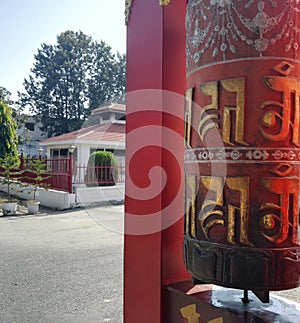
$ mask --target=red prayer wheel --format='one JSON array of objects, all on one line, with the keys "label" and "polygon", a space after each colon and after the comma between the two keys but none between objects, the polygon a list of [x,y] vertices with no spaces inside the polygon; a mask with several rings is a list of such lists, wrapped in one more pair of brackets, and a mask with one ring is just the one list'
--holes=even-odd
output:
[{"label": "red prayer wheel", "polygon": [[186,122],[186,156],[185,160],[186,182],[186,201],[184,255],[186,267],[195,280],[227,287],[254,291],[264,301],[268,301],[269,291],[294,288],[300,285],[299,183],[300,151],[299,121],[300,117],[300,53],[299,2],[295,0],[280,1],[270,0],[189,0],[187,4],[186,28],[187,32],[187,61]]}]

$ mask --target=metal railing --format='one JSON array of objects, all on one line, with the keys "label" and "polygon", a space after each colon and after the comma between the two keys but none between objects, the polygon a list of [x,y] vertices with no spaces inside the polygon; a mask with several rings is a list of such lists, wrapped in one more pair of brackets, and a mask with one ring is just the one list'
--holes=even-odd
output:
[{"label": "metal railing", "polygon": [[[72,192],[72,184],[71,182],[72,176],[71,177],[72,172],[72,158],[63,158],[55,159],[57,158],[47,159],[41,159],[45,165],[45,169],[48,171],[42,176],[45,178],[44,183],[48,184],[49,188],[70,192]],[[32,167],[31,164],[32,158],[23,158],[21,155],[20,162],[20,169],[25,170],[20,179],[22,182],[31,183],[30,177],[34,176],[30,171]]]},{"label": "metal railing", "polygon": [[73,165],[73,184],[84,184],[88,186],[98,186],[113,185],[119,183],[125,183],[125,166],[99,166]]},{"label": "metal railing", "polygon": [[[107,186],[125,182],[125,166],[90,166],[73,164],[73,157],[71,154],[70,157],[62,158],[41,159],[45,164],[45,169],[48,171],[42,176],[45,178],[44,183],[48,184],[49,188],[70,192],[71,194],[74,185],[83,184],[87,186]],[[23,170],[22,175],[18,177],[19,180],[29,184],[33,182],[33,175],[30,171],[32,166],[31,165],[32,158],[24,158],[21,154],[20,161],[20,165],[19,170]],[[0,177],[2,171],[0,166]]]}]

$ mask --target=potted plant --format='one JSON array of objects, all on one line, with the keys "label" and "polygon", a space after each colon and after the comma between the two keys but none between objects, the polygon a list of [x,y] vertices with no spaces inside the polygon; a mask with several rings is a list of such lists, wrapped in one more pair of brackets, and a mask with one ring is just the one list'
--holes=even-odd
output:
[{"label": "potted plant", "polygon": [[19,177],[23,172],[22,170],[18,170],[20,163],[20,159],[16,156],[7,154],[2,158],[0,158],[0,167],[3,169],[0,173],[0,184],[4,185],[6,191],[8,195],[7,199],[1,200],[3,215],[12,215],[16,214],[17,206],[17,200],[12,198],[12,191],[18,191],[18,185],[20,184]]},{"label": "potted plant", "polygon": [[26,176],[26,177],[30,182],[29,186],[32,188],[33,195],[33,199],[27,201],[28,214],[37,214],[39,210],[39,203],[40,205],[38,190],[40,188],[48,189],[50,185],[44,181],[51,177],[49,176],[45,176],[48,171],[47,170],[47,164],[41,159],[31,159],[26,170],[32,176]]}]

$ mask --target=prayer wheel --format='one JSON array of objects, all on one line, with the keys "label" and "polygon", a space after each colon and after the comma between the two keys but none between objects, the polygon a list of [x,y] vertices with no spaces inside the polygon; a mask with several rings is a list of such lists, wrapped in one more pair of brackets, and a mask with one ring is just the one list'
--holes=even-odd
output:
[{"label": "prayer wheel", "polygon": [[276,0],[188,0],[187,5],[186,30],[187,52],[187,85],[185,111],[185,134],[186,138],[185,173],[186,177],[184,259],[187,269],[196,281],[215,284],[226,287],[253,291],[264,303],[269,301],[269,291],[295,288],[300,285],[299,183],[300,157],[300,141],[299,130],[300,108],[299,100],[300,90],[300,30],[299,26],[300,4],[295,0],[280,1]]}]

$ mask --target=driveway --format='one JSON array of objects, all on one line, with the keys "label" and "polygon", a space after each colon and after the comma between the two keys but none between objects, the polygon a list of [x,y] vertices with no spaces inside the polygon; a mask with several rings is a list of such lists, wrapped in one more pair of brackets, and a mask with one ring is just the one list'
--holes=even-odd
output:
[{"label": "driveway", "polygon": [[[123,274],[123,206],[112,206],[83,209],[70,210],[63,212],[46,212],[36,216],[20,215],[13,217],[0,217],[0,322],[29,323],[39,322],[44,323],[78,323],[108,322],[117,323],[122,322]],[[300,302],[300,288],[289,291],[283,291],[276,294]]]},{"label": "driveway", "polygon": [[62,212],[53,212],[35,216],[0,217],[0,322],[16,322],[20,323],[47,322],[86,322],[111,322],[115,323],[122,322],[122,292],[123,266],[122,262],[123,244],[122,234],[118,233],[122,227],[123,205],[114,207],[103,207]]}]

